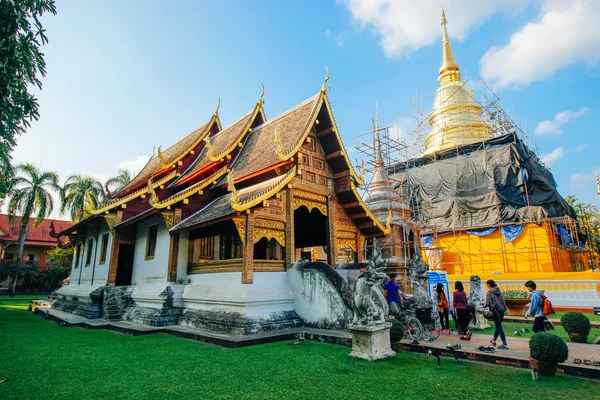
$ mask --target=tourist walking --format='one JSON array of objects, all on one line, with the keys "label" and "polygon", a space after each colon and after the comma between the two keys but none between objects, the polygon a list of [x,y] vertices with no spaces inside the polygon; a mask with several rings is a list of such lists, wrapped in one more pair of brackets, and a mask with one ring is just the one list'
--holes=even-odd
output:
[{"label": "tourist walking", "polygon": [[388,303],[389,309],[390,314],[394,315],[398,315],[400,312],[400,295],[399,286],[396,282],[396,274],[393,273],[389,275],[389,280],[383,285],[385,299]]},{"label": "tourist walking", "polygon": [[531,301],[530,306],[526,312],[524,317],[532,316],[534,317],[533,332],[536,333],[541,332],[545,332],[545,328],[544,323],[546,317],[543,312],[543,300],[542,296],[544,292],[543,290],[536,290],[537,286],[535,282],[530,280],[525,283],[525,286],[531,294]]},{"label": "tourist walking", "polygon": [[444,290],[444,286],[442,283],[438,283],[436,287],[436,291],[434,293],[434,299],[438,313],[440,317],[440,321],[442,332],[445,334],[451,334],[449,326],[448,306],[448,302]]},{"label": "tourist walking", "polygon": [[493,338],[490,342],[495,347],[497,343],[496,341],[499,336],[503,344],[497,348],[502,349],[508,349],[506,338],[502,325],[504,314],[506,310],[506,306],[504,298],[499,288],[494,280],[488,280],[486,283],[488,287],[488,291],[486,297],[486,307],[488,307],[492,315],[495,326]]},{"label": "tourist walking", "polygon": [[470,340],[471,336],[471,332],[468,330],[468,326],[470,318],[470,313],[469,313],[467,297],[463,284],[459,280],[455,284],[455,291],[453,294],[453,303],[452,305],[455,312],[456,319],[455,320],[457,327],[458,334],[465,335],[463,339]]}]

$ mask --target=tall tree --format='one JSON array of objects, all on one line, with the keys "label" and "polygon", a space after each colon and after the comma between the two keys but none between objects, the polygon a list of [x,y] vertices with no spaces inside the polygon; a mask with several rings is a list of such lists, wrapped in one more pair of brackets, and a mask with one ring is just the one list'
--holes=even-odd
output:
[{"label": "tall tree", "polygon": [[132,173],[127,169],[119,169],[116,176],[107,180],[105,185],[107,193],[110,194],[110,192],[116,192],[120,190],[128,184],[129,184],[132,179]]},{"label": "tall tree", "polygon": [[106,199],[103,187],[101,183],[93,178],[88,176],[84,176],[76,174],[69,177],[62,188],[61,194],[62,198],[61,207],[61,212],[69,211],[72,222],[80,222],[86,217],[85,212],[85,207],[88,195],[93,207],[97,207],[102,202]]},{"label": "tall tree", "polygon": [[12,150],[16,144],[16,136],[23,133],[30,125],[30,121],[39,119],[38,104],[37,100],[30,92],[32,86],[41,89],[42,85],[38,77],[46,75],[46,66],[43,53],[40,52],[40,47],[48,42],[45,32],[39,19],[45,12],[56,14],[55,0],[0,0],[0,200],[6,196],[9,184],[14,173],[10,163]]},{"label": "tall tree", "polygon": [[57,184],[59,179],[57,174],[53,172],[44,172],[29,163],[15,167],[15,176],[11,182],[12,191],[8,207],[9,218],[14,219],[17,214],[21,215],[19,238],[17,244],[17,253],[13,284],[11,293],[14,295],[18,279],[19,269],[21,264],[23,249],[28,230],[30,217],[35,217],[35,221],[34,226],[39,226],[44,220],[53,211],[54,203],[51,193],[55,191],[60,191],[60,186]]},{"label": "tall tree", "polygon": [[592,249],[597,252],[600,252],[600,212],[597,206],[581,202],[576,196],[568,196],[564,199],[575,211],[581,232],[585,235],[587,239],[586,243],[587,247]]}]

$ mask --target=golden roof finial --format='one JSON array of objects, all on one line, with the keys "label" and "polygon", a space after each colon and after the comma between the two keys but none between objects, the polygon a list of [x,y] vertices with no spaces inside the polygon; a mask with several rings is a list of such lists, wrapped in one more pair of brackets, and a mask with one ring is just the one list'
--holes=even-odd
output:
[{"label": "golden roof finial", "polygon": [[262,85],[262,89],[261,93],[259,97],[258,103],[259,105],[263,103],[263,99],[262,101],[264,94],[264,84],[260,84]]},{"label": "golden roof finial", "polygon": [[211,162],[215,162],[219,160],[219,158],[215,156],[214,150],[212,146],[212,144],[210,140],[210,134],[209,134],[204,138],[205,144],[206,149],[207,147],[207,157]]},{"label": "golden roof finial", "polygon": [[449,82],[456,81],[460,81],[459,67],[454,58],[449,39],[446,26],[447,25],[447,21],[444,10],[442,7],[442,20],[441,24],[443,28],[443,50],[442,65],[439,70],[440,75],[439,80],[441,85]]},{"label": "golden roof finial", "polygon": [[327,88],[326,83],[329,79],[329,71],[327,65],[325,65],[326,71],[326,76],[323,82],[321,90],[321,93],[327,93]]},{"label": "golden roof finial", "polygon": [[233,176],[234,170],[232,169],[228,172],[227,181],[228,186],[227,189],[232,195],[230,200],[230,204],[233,205],[237,204],[239,201],[239,197],[237,193],[237,191],[234,185],[234,181]]},{"label": "golden roof finial", "polygon": [[161,149],[161,146],[159,146],[157,150],[157,157],[159,160],[161,169],[162,168],[166,168],[168,165],[168,164],[165,159]]},{"label": "golden roof finial", "polygon": [[215,117],[217,117],[219,115],[220,101],[220,96],[218,99],[218,104],[213,115]]},{"label": "golden roof finial", "polygon": [[89,190],[86,190],[85,194],[84,209],[84,213],[87,214],[91,214],[92,212],[95,208],[94,202],[92,198]]},{"label": "golden roof finial", "polygon": [[600,195],[600,180],[598,175],[598,171],[596,167],[595,166],[595,171],[597,187],[597,194]]},{"label": "golden roof finial", "polygon": [[159,200],[158,196],[155,190],[153,185],[152,178],[150,178],[147,183],[147,192],[151,195],[148,201],[149,205],[154,208],[154,206]]}]

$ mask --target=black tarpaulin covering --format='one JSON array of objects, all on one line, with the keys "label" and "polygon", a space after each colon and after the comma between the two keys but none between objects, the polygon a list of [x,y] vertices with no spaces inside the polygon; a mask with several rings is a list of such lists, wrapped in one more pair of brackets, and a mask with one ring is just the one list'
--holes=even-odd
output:
[{"label": "black tarpaulin covering", "polygon": [[390,167],[390,173],[401,183],[396,186],[409,191],[414,203],[413,219],[439,229],[461,229],[491,226],[499,223],[514,222],[537,221],[547,218],[566,216],[575,217],[573,210],[564,200],[557,191],[555,181],[550,171],[543,165],[529,148],[514,135],[504,135],[485,142],[469,145],[435,154],[435,162],[432,156],[418,158]]}]

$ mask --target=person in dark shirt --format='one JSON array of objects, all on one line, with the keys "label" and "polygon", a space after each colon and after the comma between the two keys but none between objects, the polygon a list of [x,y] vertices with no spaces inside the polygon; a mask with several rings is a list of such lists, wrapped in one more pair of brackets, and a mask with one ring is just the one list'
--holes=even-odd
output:
[{"label": "person in dark shirt", "polygon": [[400,311],[400,295],[399,286],[396,282],[396,274],[389,274],[389,281],[386,282],[383,287],[384,289],[384,295],[388,303],[391,314],[398,314]]},{"label": "person in dark shirt", "polygon": [[453,294],[453,303],[452,305],[455,312],[456,320],[457,330],[459,334],[465,335],[465,339],[470,340],[471,333],[468,329],[468,325],[470,321],[470,313],[469,313],[467,297],[463,284],[459,280],[455,284],[455,291]]}]

